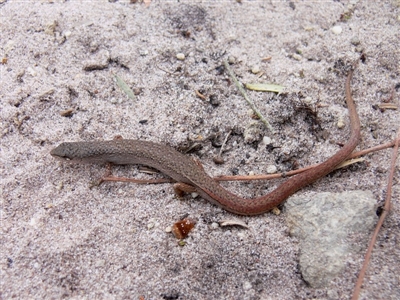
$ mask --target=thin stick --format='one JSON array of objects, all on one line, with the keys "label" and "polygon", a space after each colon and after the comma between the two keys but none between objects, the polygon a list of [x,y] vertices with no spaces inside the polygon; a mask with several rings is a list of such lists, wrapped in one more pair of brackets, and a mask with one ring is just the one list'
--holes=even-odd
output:
[{"label": "thin stick", "polygon": [[[266,180],[291,176],[298,174],[315,167],[320,164],[314,164],[312,165],[298,169],[282,173],[271,174],[265,175],[266,174],[254,175],[241,175],[229,176],[225,175],[216,177],[213,178],[218,181],[230,181],[253,180]],[[344,163],[351,159],[373,152],[381,150],[388,148],[393,147],[396,141],[392,141],[390,142],[352,153]]]},{"label": "thin stick", "polygon": [[230,76],[239,90],[254,112],[266,126],[273,134],[275,132],[269,122],[265,119],[261,113],[254,104],[247,94],[245,90],[234,74],[227,61],[225,59],[224,64],[224,65]]},{"label": "thin stick", "polygon": [[168,178],[150,179],[138,179],[123,177],[118,177],[109,176],[102,178],[102,181],[110,181],[127,182],[139,184],[152,184],[167,183],[171,183],[176,182],[173,180]]},{"label": "thin stick", "polygon": [[222,160],[222,153],[223,149],[226,144],[228,139],[232,132],[232,130],[230,130],[226,136],[220,148],[219,155],[218,153],[218,158],[221,158]]},{"label": "thin stick", "polygon": [[[260,180],[267,180],[286,177],[291,176],[298,174],[315,167],[320,164],[314,164],[312,165],[298,169],[282,173],[271,174],[265,175],[266,174],[252,175],[239,175],[229,176],[225,175],[214,177],[215,180],[220,181],[237,181]],[[140,184],[147,184],[168,183],[175,181],[168,179],[136,179],[132,178],[120,177],[107,176],[101,179],[104,181],[115,181],[128,182]],[[348,159],[350,159],[364,155],[373,152],[382,150],[388,148],[395,146],[395,140],[390,142],[352,153]]]},{"label": "thin stick", "polygon": [[395,169],[395,165],[397,158],[400,141],[400,127],[396,137],[395,143],[392,154],[390,171],[389,174],[387,188],[387,192],[383,211],[378,222],[372,237],[370,241],[369,246],[366,253],[363,265],[359,274],[353,293],[352,300],[357,300],[360,294],[361,288],[365,275],[371,256],[379,231],[384,221],[390,210],[392,189],[394,173]]},{"label": "thin stick", "polygon": [[392,141],[387,143],[376,146],[352,153],[348,158],[349,159],[356,158],[354,157],[362,156],[371,152],[373,152],[381,150],[392,147],[396,144],[395,143],[396,140]]}]

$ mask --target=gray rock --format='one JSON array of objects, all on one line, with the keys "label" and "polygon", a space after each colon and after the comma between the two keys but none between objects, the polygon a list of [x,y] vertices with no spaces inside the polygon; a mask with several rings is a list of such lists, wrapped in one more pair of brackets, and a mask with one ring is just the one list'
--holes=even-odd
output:
[{"label": "gray rock", "polygon": [[376,208],[376,201],[370,191],[353,191],[340,193],[312,193],[305,196],[293,196],[288,199],[285,206],[290,233],[300,239],[300,251],[299,264],[303,277],[312,287],[319,288],[327,286],[332,280],[343,272],[346,262],[346,258],[350,254],[363,250],[355,244],[348,241],[348,237],[358,234],[368,239],[372,229],[377,221]]}]

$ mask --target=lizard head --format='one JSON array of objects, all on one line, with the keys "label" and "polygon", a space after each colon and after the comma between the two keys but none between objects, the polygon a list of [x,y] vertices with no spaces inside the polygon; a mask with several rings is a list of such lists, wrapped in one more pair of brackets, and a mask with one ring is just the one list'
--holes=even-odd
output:
[{"label": "lizard head", "polygon": [[70,143],[66,142],[61,144],[55,148],[51,150],[50,154],[55,158],[59,160],[72,162],[80,160],[79,157],[78,152],[79,154],[79,149],[80,148],[76,147],[75,143]]}]

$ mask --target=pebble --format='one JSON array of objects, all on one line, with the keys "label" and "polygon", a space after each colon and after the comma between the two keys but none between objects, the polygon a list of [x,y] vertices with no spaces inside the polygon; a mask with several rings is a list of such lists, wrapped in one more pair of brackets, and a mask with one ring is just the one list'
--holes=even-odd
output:
[{"label": "pebble", "polygon": [[250,117],[252,117],[254,114],[254,109],[253,111],[250,107],[247,111],[247,115]]},{"label": "pebble", "polygon": [[269,174],[273,174],[277,172],[277,167],[274,165],[271,165],[267,166],[267,173]]},{"label": "pebble", "polygon": [[55,30],[57,26],[57,22],[58,21],[54,20],[51,22],[47,23],[44,27],[44,33],[48,34],[49,35],[54,35]]},{"label": "pebble", "polygon": [[236,62],[236,58],[233,56],[229,56],[228,59],[229,64],[234,64]]},{"label": "pebble", "polygon": [[32,76],[37,76],[37,72],[31,67],[28,67],[27,69],[27,73],[31,75]]},{"label": "pebble", "polygon": [[292,56],[295,60],[299,61],[303,58],[302,57],[300,54],[294,53],[296,54],[292,54],[294,55]]},{"label": "pebble", "polygon": [[154,219],[150,219],[148,224],[147,225],[147,229],[150,230],[154,228],[155,226],[155,220]]},{"label": "pebble", "polygon": [[266,136],[264,136],[262,140],[262,142],[264,145],[268,145],[272,144],[272,139],[270,137]]},{"label": "pebble", "polygon": [[333,27],[332,26],[331,30],[334,34],[338,35],[342,33],[342,27],[338,25]]},{"label": "pebble", "polygon": [[260,67],[258,66],[253,66],[251,70],[252,73],[254,74],[258,74],[260,71]]},{"label": "pebble", "polygon": [[177,59],[180,60],[184,60],[185,59],[185,55],[182,53],[178,53],[176,56]]},{"label": "pebble", "polygon": [[141,50],[140,49],[139,54],[142,56],[147,56],[149,53],[149,51],[145,49]]},{"label": "pebble", "polygon": [[310,104],[311,104],[313,100],[312,99],[310,96],[306,96],[304,100],[305,103]]},{"label": "pebble", "polygon": [[344,121],[342,117],[339,117],[337,124],[337,126],[340,130],[341,129],[345,127],[345,125]]},{"label": "pebble", "polygon": [[213,222],[211,225],[212,230],[213,229],[215,229],[219,228],[219,224],[217,222]]}]

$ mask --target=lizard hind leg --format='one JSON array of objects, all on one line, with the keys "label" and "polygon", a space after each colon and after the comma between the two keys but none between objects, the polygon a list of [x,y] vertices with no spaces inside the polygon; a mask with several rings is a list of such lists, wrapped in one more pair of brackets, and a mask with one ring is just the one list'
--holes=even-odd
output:
[{"label": "lizard hind leg", "polygon": [[193,186],[192,185],[180,182],[173,184],[174,191],[178,198],[184,198],[182,197],[186,194],[184,193],[191,193],[196,192],[196,188]]}]

